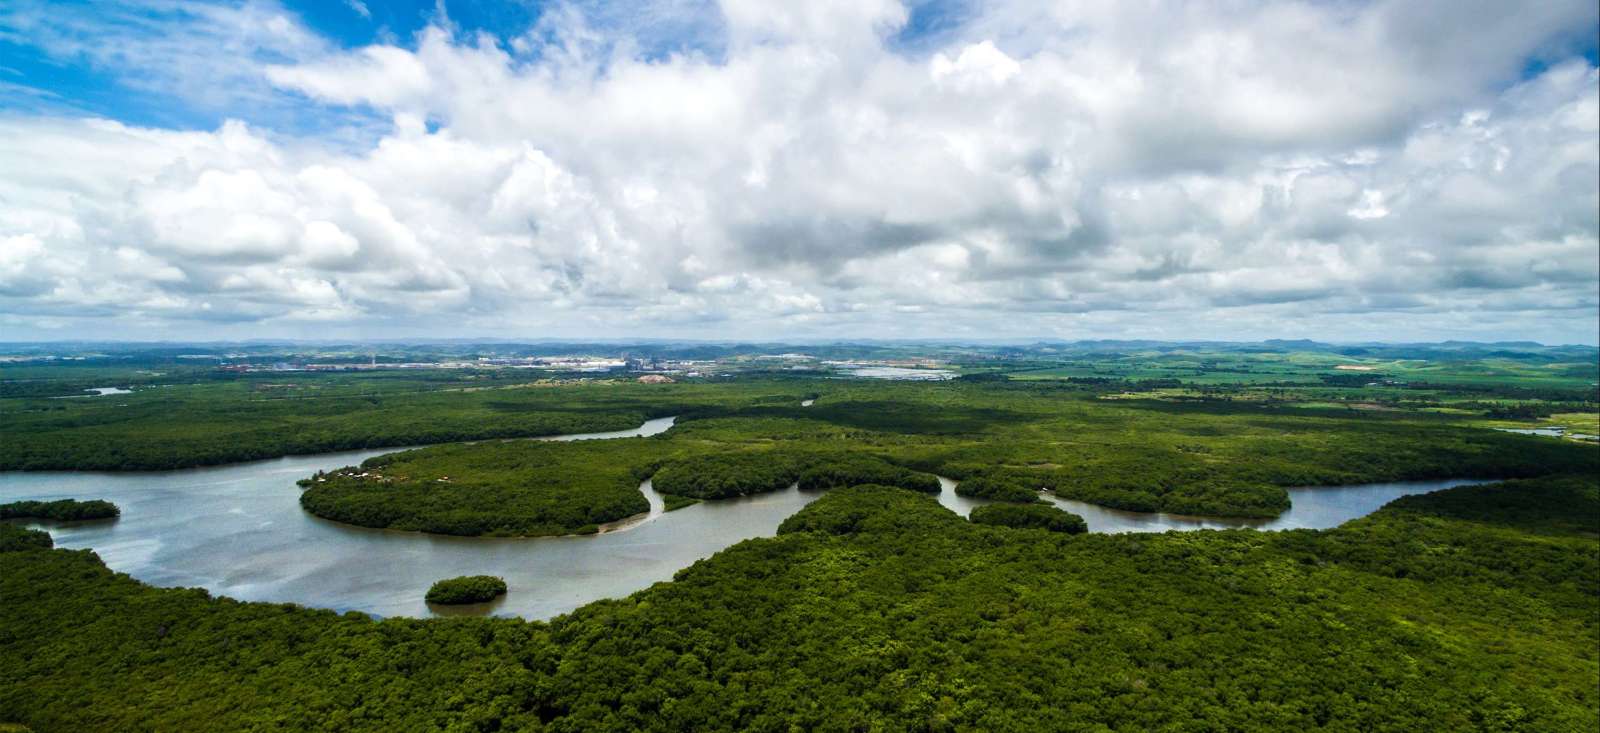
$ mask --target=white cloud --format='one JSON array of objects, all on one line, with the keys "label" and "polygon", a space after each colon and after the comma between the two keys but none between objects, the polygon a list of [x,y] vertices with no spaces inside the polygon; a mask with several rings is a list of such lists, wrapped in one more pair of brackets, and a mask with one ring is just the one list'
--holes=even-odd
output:
[{"label": "white cloud", "polygon": [[267,80],[280,87],[296,89],[325,101],[340,104],[363,102],[385,107],[408,106],[425,97],[433,90],[434,81],[426,64],[412,53],[390,46],[369,46],[350,56],[336,56],[325,60],[299,65],[268,65],[265,70]]},{"label": "white cloud", "polygon": [[14,116],[0,119],[0,311],[58,325],[115,312],[141,324],[207,322],[217,335],[325,334],[332,323],[354,335],[1063,336],[1415,338],[1529,336],[1551,340],[1595,340],[1600,258],[1596,69],[1577,59],[1518,82],[1525,61],[1572,28],[1594,27],[1591,3],[1547,3],[1525,13],[1450,4],[1422,14],[1415,4],[996,3],[919,57],[896,50],[892,37],[909,17],[897,2],[771,4],[724,2],[721,52],[643,57],[569,6],[508,46],[434,25],[407,44],[336,50],[270,5],[241,5],[238,23],[290,52],[245,66],[270,93],[328,110],[350,106],[394,120],[373,144],[357,146],[232,122],[213,132],[171,132],[100,121]]},{"label": "white cloud", "polygon": [[332,46],[272,0],[211,3],[176,0],[124,0],[77,5],[28,0],[15,0],[0,7],[0,42],[33,48],[59,65],[84,65],[96,72],[114,76],[136,94],[182,100],[187,105],[211,111],[248,108],[263,116],[284,110],[283,101],[261,74],[261,64],[314,58],[332,51]]}]

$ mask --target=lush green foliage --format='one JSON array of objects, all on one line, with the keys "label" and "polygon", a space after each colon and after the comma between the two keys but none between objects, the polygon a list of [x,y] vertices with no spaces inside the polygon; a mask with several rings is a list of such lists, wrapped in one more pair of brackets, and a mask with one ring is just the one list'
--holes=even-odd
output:
[{"label": "lush green foliage", "polygon": [[[1453,477],[1529,477],[1553,471],[1600,471],[1595,452],[1557,441],[1464,428],[1522,408],[1579,426],[1594,423],[1592,349],[1481,350],[1449,345],[1412,349],[1334,349],[1313,344],[1270,344],[1248,349],[1051,347],[1050,354],[1001,349],[972,363],[989,375],[1008,372],[1010,379],[906,384],[799,377],[646,385],[625,381],[530,381],[521,371],[379,371],[357,374],[232,374],[177,366],[169,376],[86,367],[6,367],[3,383],[19,395],[52,394],[87,384],[127,384],[135,394],[81,399],[0,398],[0,468],[168,468],[314,451],[634,427],[646,417],[683,414],[675,458],[759,449],[782,455],[836,456],[843,450],[872,461],[965,479],[1002,471],[1069,497],[1124,509],[1270,517],[1288,506],[1284,486]],[[710,461],[704,479],[669,470],[667,482],[704,495],[757,488]],[[931,491],[927,477],[890,476],[876,463],[874,472],[814,476],[823,484],[914,482]],[[808,396],[821,396],[811,408],[798,404]],[[954,349],[949,359],[982,351]]]},{"label": "lush green foliage", "polygon": [[69,521],[103,519],[117,517],[121,512],[114,503],[102,500],[93,500],[83,501],[68,499],[51,501],[22,501],[0,504],[0,519],[23,518],[47,519],[61,521]]},{"label": "lush green foliage", "polygon": [[700,499],[671,494],[662,495],[663,501],[663,511],[670,512],[700,503]]},{"label": "lush green foliage", "polygon": [[1109,399],[1060,383],[979,383],[932,385],[840,383],[815,407],[801,407],[791,396],[752,384],[730,391],[722,406],[698,407],[667,434],[646,440],[554,444],[520,441],[438,446],[373,459],[362,468],[311,479],[302,503],[318,516],[361,525],[457,534],[559,534],[583,532],[647,509],[636,484],[651,476],[656,491],[671,497],[715,499],[779,489],[795,482],[808,491],[862,484],[892,485],[936,494],[936,473],[960,478],[958,494],[1025,503],[1036,501],[1041,487],[1067,497],[1124,509],[1217,515],[1272,516],[1288,508],[1287,486],[1430,478],[1535,476],[1546,472],[1600,472],[1600,454],[1575,444],[1458,426],[1449,419],[1399,413],[1343,414],[1240,403],[1175,403],[1156,400]]},{"label": "lush green foliage", "polygon": [[798,481],[802,463],[799,458],[786,452],[770,450],[744,450],[739,451],[692,456],[666,463],[652,478],[654,488],[661,493],[704,499],[726,498],[781,489]]},{"label": "lush green foliage", "polygon": [[649,437],[560,443],[527,440],[443,445],[388,454],[367,460],[360,467],[343,469],[303,481],[302,506],[316,516],[364,526],[457,535],[536,536],[594,532],[598,525],[648,511],[649,503],[640,491],[639,465],[664,453],[667,443]]},{"label": "lush green foliage", "polygon": [[856,454],[839,454],[819,458],[798,476],[800,488],[808,490],[821,490],[861,484],[872,484],[894,486],[920,492],[938,494],[942,488],[934,475],[905,468],[871,456]]},{"label": "lush green foliage", "polygon": [[[1001,476],[1071,498],[1123,509],[1232,516],[1274,516],[1289,506],[1284,487],[1457,477],[1531,477],[1553,472],[1600,472],[1600,453],[1568,442],[1468,428],[1454,415],[1433,412],[1324,410],[1246,401],[1178,401],[1121,397],[1069,383],[1049,382],[898,384],[834,383],[817,406],[764,405],[700,412],[671,431],[676,440],[738,446],[782,445],[821,452],[845,445],[866,458],[965,480],[981,476]],[[838,484],[887,482],[879,475],[837,477]]]},{"label": "lush green foliage", "polygon": [[478,575],[476,576],[463,576],[437,581],[430,587],[424,599],[429,603],[438,604],[467,604],[488,602],[508,592],[504,579],[493,576]]},{"label": "lush green foliage", "polygon": [[863,484],[834,490],[826,499],[813,502],[781,523],[777,533],[781,535],[799,532],[816,532],[840,535],[871,531],[905,530],[938,531],[960,521],[958,517],[926,498],[899,487],[870,484]]},{"label": "lush green foliage", "polygon": [[1050,505],[1040,504],[990,504],[973,508],[968,517],[972,523],[1018,528],[1035,528],[1080,535],[1088,530],[1085,520],[1080,516]]},{"label": "lush green foliage", "polygon": [[547,624],[494,619],[390,620],[212,598],[199,591],[148,588],[105,569],[91,552],[0,553],[0,700],[0,711],[39,730],[1116,730],[1589,730],[1600,711],[1600,498],[1591,475],[1456,489],[1401,502],[1337,530],[1064,536],[966,523],[927,496],[880,486],[837,490],[806,507],[777,538],[744,542],[627,599],[596,603]]},{"label": "lush green foliage", "polygon": [[49,549],[53,547],[53,540],[47,532],[30,529],[16,524],[0,522],[0,552],[6,552],[36,549]]},{"label": "lush green foliage", "polygon": [[[392,375],[377,373],[359,378],[301,374],[145,388],[130,395],[81,399],[0,398],[0,470],[158,470],[262,459],[285,455],[476,440],[632,429],[649,418],[685,413],[707,406],[733,405],[772,395],[771,386],[609,383],[516,383],[481,375],[447,375],[451,381],[418,383],[417,374],[391,385]],[[798,385],[783,399],[797,403],[805,390]]]},{"label": "lush green foliage", "polygon": [[[88,551],[49,550],[49,535],[0,523],[0,713],[43,730],[1592,730],[1600,710],[1600,451],[1568,442],[1473,429],[1486,415],[1520,419],[1568,412],[1593,420],[1592,353],[1478,354],[1463,363],[1443,348],[1420,359],[1379,349],[1287,353],[1159,351],[981,354],[984,378],[915,385],[791,378],[710,384],[518,383],[516,373],[391,373],[236,377],[203,370],[126,379],[88,368],[49,383],[49,367],[9,367],[0,385],[0,468],[166,468],[311,451],[633,427],[647,417],[681,413],[679,427],[659,438],[561,444],[494,441],[416,449],[308,480],[303,505],[318,515],[364,525],[463,534],[582,533],[647,508],[637,484],[652,474],[669,507],[799,483],[833,490],[784,522],[777,537],[743,542],[634,597],[592,604],[548,624],[495,619],[385,620],[150,588],[108,570]],[[939,490],[933,472],[961,479],[962,493],[1035,500],[1037,488],[1114,507],[1206,514],[1273,515],[1287,506],[1286,486],[1447,477],[1546,477],[1407,498],[1338,530],[1070,536],[1056,508],[1034,503],[979,506],[967,523],[923,493]],[[72,400],[42,399],[112,382],[136,387],[136,394]],[[1013,530],[1018,526],[1065,527],[1060,535]]]},{"label": "lush green foliage", "polygon": [[990,472],[965,479],[958,483],[955,490],[958,495],[970,497],[1027,504],[1040,501],[1038,480],[1030,481],[1027,477],[1014,475],[1004,472]]},{"label": "lush green foliage", "polygon": [[[1473,492],[1423,494],[1403,497],[1391,503],[1388,508],[1390,514],[1407,513],[1444,517],[1514,527],[1523,532],[1562,535],[1600,535],[1600,518],[1593,508],[1600,505],[1600,478],[1592,475],[1573,476],[1560,480],[1513,482],[1489,486]],[[1570,500],[1572,511],[1561,513],[1550,509]]]}]

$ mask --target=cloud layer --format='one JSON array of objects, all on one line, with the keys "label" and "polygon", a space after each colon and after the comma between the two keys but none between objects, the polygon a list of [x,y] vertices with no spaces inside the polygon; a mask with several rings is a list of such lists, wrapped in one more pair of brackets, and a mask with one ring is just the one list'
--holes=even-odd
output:
[{"label": "cloud layer", "polygon": [[[1,35],[142,70],[143,89],[184,103],[226,105],[234,119],[209,132],[154,129],[51,110],[0,115],[0,331],[15,338],[252,336],[1155,337],[1380,339],[1517,338],[1594,343],[1600,302],[1600,75],[1569,46],[1595,33],[1594,3],[1107,3],[990,3],[966,10],[960,24],[908,42],[912,9],[889,0],[780,3],[728,0],[711,9],[664,2],[639,7],[636,26],[571,5],[549,11],[531,28],[498,36],[461,30],[442,15],[412,39],[341,49],[277,6],[255,3],[154,17],[192,32],[181,71],[159,69],[170,48],[129,32],[99,51],[70,50],[91,19],[66,17]],[[694,32],[666,53],[640,29],[668,26]],[[289,112],[315,117],[317,130],[280,123]]]}]

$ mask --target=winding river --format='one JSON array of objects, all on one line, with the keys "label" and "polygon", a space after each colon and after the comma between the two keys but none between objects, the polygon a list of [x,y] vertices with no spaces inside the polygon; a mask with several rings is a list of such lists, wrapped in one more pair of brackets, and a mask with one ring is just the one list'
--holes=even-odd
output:
[{"label": "winding river", "polygon": [[[612,524],[596,535],[525,539],[461,538],[359,528],[313,517],[299,508],[297,478],[358,463],[393,448],[292,457],[215,467],[148,473],[0,472],[0,501],[71,498],[112,500],[123,509],[115,521],[69,523],[29,522],[52,533],[58,548],[92,548],[114,569],[156,586],[196,586],[240,600],[282,602],[390,616],[422,617],[458,613],[550,618],[602,598],[621,597],[672,577],[676,571],[744,539],[773,535],[779,523],[819,495],[794,488],[738,499],[704,502],[666,514],[648,480],[640,488],[652,504],[650,513]],[[1234,520],[1123,512],[1055,498],[1046,498],[1085,517],[1092,532],[1156,531],[1250,526],[1265,529],[1331,527],[1368,513],[1397,497],[1472,482],[1432,481],[1289,490],[1294,508],[1274,520]],[[427,606],[422,597],[432,581],[465,573],[503,576],[511,592],[494,604],[450,610]],[[661,418],[629,431],[558,436],[542,440],[580,440],[654,435],[670,429],[674,418]],[[941,504],[964,516],[981,501],[954,495],[955,481],[942,479]]]}]

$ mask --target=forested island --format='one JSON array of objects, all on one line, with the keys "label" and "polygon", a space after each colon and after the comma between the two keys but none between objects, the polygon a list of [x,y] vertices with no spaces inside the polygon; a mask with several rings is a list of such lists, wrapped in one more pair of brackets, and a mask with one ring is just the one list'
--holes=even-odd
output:
[{"label": "forested island", "polygon": [[1600,733],[1600,0],[0,0],[0,733]]},{"label": "forested island", "polygon": [[69,499],[50,501],[22,501],[0,504],[0,519],[43,519],[59,521],[77,521],[116,518],[120,513],[120,509],[113,503],[102,500],[92,500],[84,501]]},{"label": "forested island", "polygon": [[452,605],[482,603],[490,601],[509,592],[504,580],[498,577],[482,575],[476,576],[464,576],[442,580],[433,584],[426,593],[426,602],[433,604]]},{"label": "forested island", "polygon": [[0,604],[0,711],[39,730],[746,730],[821,729],[1150,730],[1182,724],[1211,729],[1582,730],[1596,721],[1600,635],[1599,489],[1590,474],[1469,487],[1399,500],[1371,517],[1328,531],[1076,535],[969,524],[918,492],[890,487],[833,490],[786,523],[778,537],[747,541],[681,572],[675,581],[541,624],[502,619],[384,620],[278,604],[239,603],[194,590],[152,588],[106,569],[92,552],[36,549],[0,552],[0,595],[22,601]]},{"label": "forested island", "polygon": [[[115,371],[134,391],[111,402],[52,399],[93,379],[14,385],[0,400],[0,464],[8,468],[155,469],[344,447],[429,444],[282,479],[307,514],[351,525],[455,536],[436,543],[523,543],[459,538],[592,534],[622,521],[697,504],[762,502],[771,491],[806,498],[767,531],[681,569],[668,581],[542,621],[477,617],[423,620],[231,600],[199,589],[154,588],[108,568],[93,551],[63,549],[19,518],[78,515],[104,502],[19,502],[0,529],[0,721],[49,730],[1109,730],[1194,729],[1587,730],[1600,718],[1600,449],[1577,438],[1597,409],[1583,364],[1512,365],[1486,358],[1435,372],[1381,355],[1287,358],[1231,353],[999,358],[987,351],[947,382],[899,383],[748,368],[733,377],[669,382],[577,377],[529,380],[495,372],[345,375],[193,372],[168,390]],[[1327,530],[1095,534],[1051,497],[1121,509],[1249,518],[1275,516],[1289,507],[1289,487],[1472,476],[1501,482],[1403,498],[1364,518]],[[472,604],[503,597],[503,580],[470,576],[440,581],[428,600]],[[527,439],[557,431],[627,430],[674,415],[674,427],[659,435],[556,443]],[[1502,433],[1506,419],[1560,421],[1555,436]],[[971,508],[967,519],[940,506],[941,476]],[[611,536],[528,540],[527,547],[608,540]]]},{"label": "forested island", "polygon": [[645,437],[555,444],[525,441],[446,445],[382,455],[355,467],[303,479],[301,504],[308,512],[326,518],[362,526],[457,535],[528,536],[592,533],[602,524],[647,511],[650,506],[637,487],[644,477],[638,469],[664,450],[662,443]]},{"label": "forested island", "polygon": [[970,520],[975,523],[1021,528],[1038,529],[1075,534],[1086,532],[1089,528],[1082,517],[1055,507],[1036,504],[1006,504],[1002,503],[976,507],[971,511]]},{"label": "forested island", "polygon": [[[798,486],[807,492],[868,483],[937,494],[940,474],[957,480],[956,493],[976,499],[1036,503],[1043,492],[1120,509],[1234,517],[1272,517],[1290,507],[1285,487],[1458,477],[1508,478],[1600,470],[1600,452],[1562,441],[1469,428],[1423,413],[1330,413],[1241,402],[1203,404],[1104,399],[1104,392],[1054,382],[921,384],[839,383],[828,386],[825,404],[799,406],[805,383],[755,382],[731,386],[722,406],[702,406],[679,416],[673,430],[653,437],[555,443],[498,440],[435,446],[381,455],[362,464],[303,479],[302,506],[316,516],[363,526],[458,535],[524,536],[580,534],[649,510],[639,485],[647,478],[673,509],[692,500],[718,500]],[[675,399],[670,384],[658,396]]]}]

